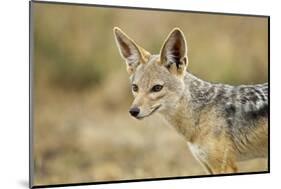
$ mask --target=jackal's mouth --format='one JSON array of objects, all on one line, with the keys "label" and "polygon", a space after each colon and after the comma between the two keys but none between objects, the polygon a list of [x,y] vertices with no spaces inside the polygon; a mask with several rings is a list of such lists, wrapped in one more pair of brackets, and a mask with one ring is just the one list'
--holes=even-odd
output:
[{"label": "jackal's mouth", "polygon": [[139,119],[142,119],[151,115],[158,110],[161,106],[161,104],[157,106],[148,114],[143,116],[139,116],[135,118]]}]

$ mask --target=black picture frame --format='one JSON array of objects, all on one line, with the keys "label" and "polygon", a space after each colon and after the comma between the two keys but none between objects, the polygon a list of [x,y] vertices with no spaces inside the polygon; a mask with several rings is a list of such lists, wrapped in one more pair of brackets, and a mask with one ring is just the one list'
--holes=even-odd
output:
[{"label": "black picture frame", "polygon": [[[228,176],[250,175],[255,174],[266,174],[270,173],[270,15],[239,14],[235,13],[213,12],[198,11],[186,10],[164,9],[158,8],[135,7],[111,5],[91,4],[62,2],[44,1],[33,0],[29,2],[29,188],[49,188],[54,187],[75,186],[92,185],[101,184],[124,183],[132,182],[153,181],[167,180],[178,179],[203,178],[221,177]],[[32,144],[33,144],[33,107],[33,73],[33,46],[34,48],[33,41],[34,43],[33,34],[33,20],[32,5],[35,4],[43,4],[64,5],[90,7],[97,7],[125,9],[142,10],[162,11],[171,12],[197,13],[204,14],[225,15],[234,16],[259,17],[268,19],[268,80],[269,94],[268,98],[269,102],[268,109],[269,114],[268,117],[268,152],[267,171],[251,172],[246,172],[227,174],[205,175],[188,176],[170,177],[157,178],[139,179],[124,180],[112,181],[103,181],[91,182],[75,183],[61,184],[39,185],[33,185],[33,170],[34,164]]]}]

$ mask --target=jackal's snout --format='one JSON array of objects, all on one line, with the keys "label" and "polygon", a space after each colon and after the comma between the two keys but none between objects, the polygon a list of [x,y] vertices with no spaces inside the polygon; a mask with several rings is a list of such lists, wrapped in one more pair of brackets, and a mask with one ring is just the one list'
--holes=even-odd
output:
[{"label": "jackal's snout", "polygon": [[141,110],[137,107],[134,107],[130,109],[129,112],[131,115],[131,116],[136,117],[139,115],[140,111]]}]

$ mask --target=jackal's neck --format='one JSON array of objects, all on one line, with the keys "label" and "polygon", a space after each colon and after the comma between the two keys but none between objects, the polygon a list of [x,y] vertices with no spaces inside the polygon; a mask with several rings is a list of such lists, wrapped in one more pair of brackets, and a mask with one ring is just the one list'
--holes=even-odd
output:
[{"label": "jackal's neck", "polygon": [[200,109],[206,105],[210,100],[214,92],[213,89],[214,88],[211,83],[204,81],[189,73],[186,73],[184,80],[185,86],[185,90],[179,100],[176,106],[170,109],[168,113],[165,116],[166,120],[188,141],[191,141],[196,132],[196,125],[198,121],[198,117],[200,113]]},{"label": "jackal's neck", "polygon": [[190,106],[192,107],[194,111],[198,111],[198,107],[199,108],[208,104],[212,101],[215,96],[217,91],[217,87],[216,85],[209,82],[203,80],[199,78],[188,72],[187,72],[184,78],[185,88],[185,97],[186,97],[188,101]]}]

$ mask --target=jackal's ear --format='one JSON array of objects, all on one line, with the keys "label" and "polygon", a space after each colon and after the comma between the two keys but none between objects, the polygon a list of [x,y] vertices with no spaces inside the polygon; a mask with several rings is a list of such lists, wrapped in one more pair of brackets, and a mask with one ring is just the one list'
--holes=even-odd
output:
[{"label": "jackal's ear", "polygon": [[114,33],[117,45],[119,49],[119,51],[123,59],[125,59],[127,66],[127,70],[129,74],[130,74],[134,73],[138,65],[142,63],[146,63],[147,62],[150,55],[150,53],[145,50],[137,45],[137,44],[120,29],[117,27],[116,27],[112,30],[114,30]]},{"label": "jackal's ear", "polygon": [[161,50],[160,53],[160,63],[164,65],[171,73],[179,75],[183,75],[186,69],[188,63],[187,54],[187,48],[186,41],[184,35],[180,29],[176,28],[171,31],[163,45]]}]

